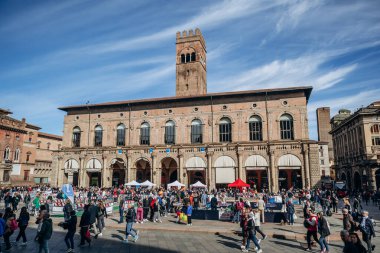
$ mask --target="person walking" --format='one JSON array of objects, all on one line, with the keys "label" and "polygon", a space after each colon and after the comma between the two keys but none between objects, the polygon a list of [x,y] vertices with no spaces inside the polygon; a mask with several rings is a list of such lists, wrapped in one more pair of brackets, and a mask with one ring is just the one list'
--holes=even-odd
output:
[{"label": "person walking", "polygon": [[126,228],[126,238],[124,239],[125,243],[128,243],[128,237],[130,234],[133,238],[135,243],[137,241],[139,237],[138,234],[139,233],[135,228],[134,230],[133,225],[134,223],[136,218],[136,214],[134,209],[132,205],[128,205],[128,208],[126,216],[126,223],[127,221]]},{"label": "person walking", "polygon": [[305,220],[304,225],[306,225],[307,229],[306,239],[307,241],[308,247],[304,250],[308,251],[312,251],[311,246],[311,238],[312,236],[317,243],[322,247],[317,237],[318,225],[318,217],[315,215],[313,210],[309,208],[307,211],[308,212],[309,218]]},{"label": "person walking", "polygon": [[45,253],[49,253],[48,240],[50,240],[50,239],[52,235],[53,229],[52,221],[49,213],[45,213],[44,217],[43,218],[41,229],[38,234],[37,236],[39,245],[39,253],[42,253],[43,250]]},{"label": "person walking", "polygon": [[105,224],[104,217],[108,218],[107,212],[103,202],[100,200],[97,207],[97,212],[96,217],[97,221],[97,225],[99,229],[99,235],[98,233],[95,237],[104,235],[102,233],[102,232],[105,228]]},{"label": "person walking", "polygon": [[85,205],[83,214],[82,214],[79,226],[81,229],[80,228],[81,241],[79,246],[81,246],[85,245],[85,242],[86,240],[90,247],[91,245],[91,240],[89,230],[91,223],[90,224],[91,215],[89,211],[89,206],[87,205]]},{"label": "person walking", "polygon": [[[3,218],[3,213],[0,213],[0,238],[3,237],[4,233],[5,233],[6,223],[4,219]],[[1,249],[1,242],[0,245],[0,252],[2,252]]]},{"label": "person walking", "polygon": [[23,239],[23,241],[22,245],[26,245],[27,241],[25,231],[28,225],[30,218],[30,216],[28,212],[26,207],[25,206],[21,208],[21,211],[18,220],[19,230],[20,228],[19,233],[16,239],[16,242],[18,242],[22,236]]},{"label": "person walking", "polygon": [[256,247],[256,249],[255,247],[256,253],[262,253],[262,251],[260,245],[260,240],[257,239],[256,235],[254,219],[254,215],[251,211],[251,213],[249,213],[249,218],[247,222],[247,226],[246,228],[248,232],[248,236],[246,246],[244,249],[241,250],[244,252],[249,252],[250,243],[251,239],[254,243]]},{"label": "person walking", "polygon": [[337,213],[338,199],[335,193],[332,195],[331,201],[332,199],[332,208],[334,213]]},{"label": "person walking", "polygon": [[149,201],[148,196],[145,196],[143,200],[143,221],[145,222],[149,220],[146,218],[148,218],[149,208]]},{"label": "person walking", "polygon": [[349,232],[354,232],[356,227],[355,221],[354,220],[350,213],[349,215],[349,210],[345,208],[342,210],[343,218],[343,229],[348,231]]},{"label": "person walking", "polygon": [[5,214],[4,214],[3,218],[5,221],[6,222],[4,235],[3,235],[6,246],[5,250],[7,250],[11,249],[10,237],[18,227],[17,221],[16,220],[16,216],[13,212],[11,207],[7,207],[5,210]]},{"label": "person walking", "polygon": [[363,244],[362,243],[357,233],[350,233],[350,239],[355,248],[356,251],[354,252],[359,253],[367,253],[367,251]]},{"label": "person walking", "polygon": [[287,213],[288,218],[287,216],[288,223],[290,225],[294,225],[294,219],[295,209],[294,205],[291,201],[290,199],[287,203],[286,207]]},{"label": "person walking", "polygon": [[66,223],[65,227],[66,226],[68,230],[65,236],[65,241],[67,248],[67,253],[75,252],[74,251],[74,236],[76,232],[77,222],[77,218],[76,213],[73,209],[70,213],[70,218],[64,223]]},{"label": "person walking", "polygon": [[375,245],[372,245],[371,239],[376,236],[372,221],[371,220],[368,216],[368,211],[364,211],[366,210],[362,211],[362,216],[359,221],[359,228],[362,233],[362,238],[365,243],[366,241],[367,247],[367,252],[370,253],[375,250]]},{"label": "person walking", "polygon": [[38,193],[34,199],[33,201],[33,205],[35,209],[35,212],[34,216],[38,216],[40,209],[40,193]]},{"label": "person walking", "polygon": [[262,240],[264,240],[268,237],[267,236],[260,228],[260,210],[256,209],[254,209],[253,212],[254,212],[254,216],[255,230],[256,231],[262,236]]},{"label": "person walking", "polygon": [[153,210],[154,214],[153,219],[154,224],[155,222],[159,222],[162,223],[162,220],[160,219],[159,210],[160,206],[158,202],[157,197],[154,201],[153,206]]},{"label": "person walking", "polygon": [[350,235],[350,234],[347,230],[343,230],[340,232],[340,236],[343,242],[344,242],[343,253],[358,253],[355,246],[351,240]]},{"label": "person walking", "polygon": [[320,237],[318,241],[321,246],[321,253],[328,252],[329,252],[329,246],[327,241],[326,238],[327,237],[331,234],[330,232],[330,228],[329,224],[327,220],[323,215],[323,212],[319,212],[318,215],[318,231],[320,235]]},{"label": "person walking", "polygon": [[137,216],[137,223],[143,223],[144,219],[143,221],[143,213],[144,213],[143,209],[143,205],[141,201],[138,201]]},{"label": "person walking", "polygon": [[98,207],[93,204],[93,202],[90,202],[89,206],[90,220],[90,228],[92,228],[94,232],[94,237],[96,240],[98,236],[98,232],[96,224],[96,216],[98,211]]}]

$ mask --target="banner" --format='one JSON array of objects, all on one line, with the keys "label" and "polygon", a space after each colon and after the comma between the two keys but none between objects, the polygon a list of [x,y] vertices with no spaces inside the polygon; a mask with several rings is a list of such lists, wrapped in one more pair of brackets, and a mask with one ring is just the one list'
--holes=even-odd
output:
[{"label": "banner", "polygon": [[73,206],[75,204],[74,201],[74,193],[73,188],[71,184],[64,184],[62,187],[62,191],[70,200]]}]

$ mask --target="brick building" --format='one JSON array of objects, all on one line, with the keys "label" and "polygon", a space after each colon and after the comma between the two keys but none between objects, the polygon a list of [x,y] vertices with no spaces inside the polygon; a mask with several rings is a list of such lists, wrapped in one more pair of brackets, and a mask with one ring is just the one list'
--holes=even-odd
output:
[{"label": "brick building", "polygon": [[150,180],[159,185],[165,185],[176,180],[188,185],[199,180],[212,188],[224,187],[239,177],[259,189],[267,188],[276,192],[279,188],[300,187],[311,187],[319,183],[320,177],[318,150],[318,142],[309,140],[307,112],[307,105],[312,87],[302,87],[217,93],[207,93],[206,43],[200,31],[196,28],[195,33],[190,32],[177,33],[176,46],[176,97],[168,97],[73,106],[58,108],[68,113],[64,118],[64,131],[62,151],[56,152],[53,167],[58,169],[56,182],[59,186],[67,182],[84,187],[95,185],[107,187],[119,185],[132,180],[142,181]]},{"label": "brick building", "polygon": [[336,175],[338,179],[346,182],[348,189],[355,190],[367,189],[374,190],[380,188],[380,111],[380,100],[360,109],[353,113],[348,110],[343,109],[331,119],[331,124],[332,128],[331,132],[333,141],[334,153],[334,167]]},{"label": "brick building", "polygon": [[[0,109],[0,185],[29,185],[34,184],[34,174],[36,171],[36,166],[38,169],[38,162],[43,159],[52,163],[52,152],[45,154],[41,154],[38,149],[38,144],[44,139],[43,135],[49,135],[39,132],[40,127],[27,123],[24,118],[20,121],[9,116],[12,114],[9,110]],[[48,177],[50,180],[45,181],[51,181],[51,172]],[[56,137],[61,139],[58,141],[62,143],[62,137]]]}]

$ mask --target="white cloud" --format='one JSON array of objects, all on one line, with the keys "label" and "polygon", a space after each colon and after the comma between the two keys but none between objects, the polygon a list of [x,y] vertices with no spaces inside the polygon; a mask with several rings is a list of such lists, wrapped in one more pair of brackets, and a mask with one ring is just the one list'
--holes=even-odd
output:
[{"label": "white cloud", "polygon": [[347,75],[353,71],[357,68],[357,64],[353,64],[348,66],[336,69],[325,74],[319,77],[315,80],[314,86],[316,90],[323,90],[329,88],[342,81],[345,77]]}]

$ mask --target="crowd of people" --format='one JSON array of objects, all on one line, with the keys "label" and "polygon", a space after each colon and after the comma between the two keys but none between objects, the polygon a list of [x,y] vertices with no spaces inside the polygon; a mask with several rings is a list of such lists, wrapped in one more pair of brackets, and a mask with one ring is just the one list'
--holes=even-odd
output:
[{"label": "crowd of people", "polygon": [[[170,213],[175,214],[177,218],[177,223],[184,223],[191,227],[193,211],[201,208],[217,210],[220,206],[231,210],[230,221],[240,225],[242,237],[241,251],[249,252],[252,240],[257,253],[261,253],[262,249],[260,245],[267,237],[260,224],[265,224],[265,214],[269,207],[271,199],[276,198],[281,207],[281,224],[292,226],[297,218],[295,205],[302,205],[307,245],[306,251],[311,251],[313,240],[320,247],[321,253],[329,252],[329,237],[331,233],[329,217],[338,212],[339,197],[335,191],[317,189],[313,190],[285,191],[274,194],[266,192],[249,191],[241,192],[230,189],[208,192],[204,189],[178,189],[116,188],[105,189],[96,187],[86,188],[74,188],[75,195],[72,202],[61,190],[44,186],[42,187],[22,187],[4,188],[0,190],[0,198],[4,203],[5,212],[0,214],[0,234],[4,239],[6,250],[10,250],[12,246],[10,238],[17,230],[16,244],[22,239],[21,247],[27,244],[26,232],[32,214],[36,217],[37,233],[34,239],[39,245],[39,252],[49,252],[48,242],[52,236],[53,226],[51,215],[55,201],[60,200],[65,202],[62,209],[63,219],[58,225],[66,230],[65,241],[68,253],[74,252],[74,236],[79,226],[80,239],[80,246],[91,245],[92,240],[101,237],[106,227],[105,219],[108,218],[107,203],[118,205],[119,223],[126,222],[124,243],[131,241],[136,242],[139,238],[139,231],[134,228],[135,223],[143,224],[147,222],[160,223]],[[364,252],[372,253],[375,248],[371,240],[376,234],[368,211],[364,210],[362,204],[364,198],[367,205],[372,197],[368,192],[343,198],[343,220],[341,237],[345,245],[343,249],[343,253]],[[77,218],[78,211],[83,213]],[[359,236],[359,231],[362,235],[362,242]]]}]

